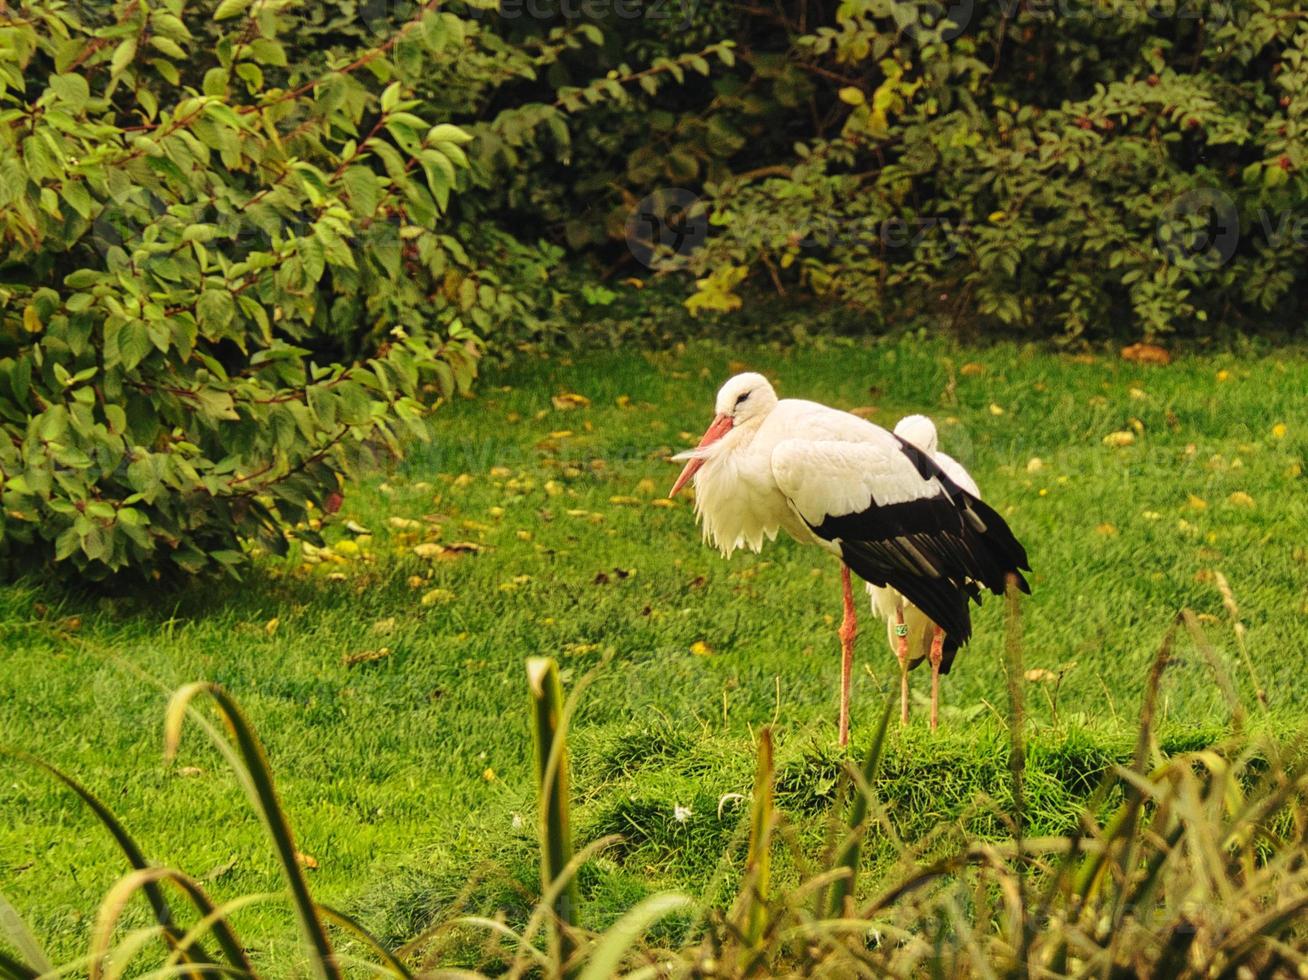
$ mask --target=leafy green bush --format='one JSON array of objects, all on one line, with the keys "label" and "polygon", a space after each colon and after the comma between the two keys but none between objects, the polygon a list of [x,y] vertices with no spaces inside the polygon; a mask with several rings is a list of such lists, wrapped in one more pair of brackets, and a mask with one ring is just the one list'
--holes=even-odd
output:
[{"label": "leafy green bush", "polygon": [[1297,327],[1303,320],[1306,172],[1303,132],[1308,72],[1308,24],[1278,2],[1142,4],[1136,2],[952,5],[960,21],[922,22],[920,3],[842,3],[831,20],[795,34],[796,58],[822,80],[815,104],[842,107],[839,134],[812,131],[785,161],[707,188],[713,233],[687,265],[702,280],[690,308],[730,310],[741,302],[734,289],[748,276],[781,292],[798,290],[862,308],[885,323],[915,317],[947,326],[996,327],[1047,336],[1212,333],[1219,325]]},{"label": "leafy green bush", "polygon": [[0,288],[0,473],[3,479],[3,556],[26,570],[53,558],[94,579],[128,567],[156,574],[240,565],[248,539],[284,551],[286,527],[304,519],[311,504],[330,512],[339,502],[341,473],[422,433],[423,402],[468,388],[482,345],[462,321],[469,311],[512,316],[494,284],[480,282],[462,244],[440,227],[466,162],[464,130],[424,116],[409,93],[429,62],[460,46],[458,20],[429,6],[377,46],[353,57],[331,56],[318,73],[286,55],[300,22],[297,3],[241,0],[199,5],[178,0],[81,5],[44,1],[11,5],[0,32],[0,231],[5,253]]}]

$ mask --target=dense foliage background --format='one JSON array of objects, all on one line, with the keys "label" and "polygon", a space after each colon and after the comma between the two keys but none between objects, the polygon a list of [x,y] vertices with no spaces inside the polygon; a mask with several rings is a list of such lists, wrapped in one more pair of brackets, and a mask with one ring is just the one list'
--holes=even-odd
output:
[{"label": "dense foliage background", "polygon": [[770,293],[848,308],[868,330],[910,324],[951,331],[1013,331],[1055,339],[1301,329],[1308,222],[1303,206],[1308,79],[1308,19],[1289,1],[1179,0],[1148,5],[1132,0],[934,4],[880,0],[765,5],[623,0],[345,0],[336,6],[289,0],[30,0],[0,4],[0,407],[4,553],[13,565],[56,559],[96,578],[130,566],[153,574],[241,564],[253,543],[284,551],[288,533],[314,537],[310,509],[334,510],[347,469],[422,433],[426,408],[471,384],[479,355],[566,336],[585,312],[606,309],[663,274],[690,314],[730,314]]}]

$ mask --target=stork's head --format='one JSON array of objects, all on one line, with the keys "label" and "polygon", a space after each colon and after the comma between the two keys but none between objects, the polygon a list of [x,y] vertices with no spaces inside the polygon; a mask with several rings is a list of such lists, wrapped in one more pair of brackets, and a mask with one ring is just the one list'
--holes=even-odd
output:
[{"label": "stork's head", "polygon": [[762,374],[750,372],[736,375],[730,379],[720,388],[716,398],[715,411],[717,418],[728,417],[732,419],[733,427],[743,425],[754,419],[765,415],[778,403],[774,388]]},{"label": "stork's head", "polygon": [[722,446],[713,447],[734,431],[756,427],[777,404],[776,391],[762,374],[750,372],[734,376],[720,388],[716,398],[714,419],[695,449],[673,457],[675,461],[687,460],[686,465],[668,495],[673,497],[715,453],[721,450]]},{"label": "stork's head", "polygon": [[901,419],[894,428],[894,433],[909,443],[932,457],[936,454],[938,447],[938,433],[935,425],[930,418],[924,415],[910,415]]}]

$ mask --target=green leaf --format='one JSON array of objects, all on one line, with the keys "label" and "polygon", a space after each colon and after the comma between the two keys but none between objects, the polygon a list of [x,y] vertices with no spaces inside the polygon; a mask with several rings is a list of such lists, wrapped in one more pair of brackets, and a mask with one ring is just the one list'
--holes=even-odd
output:
[{"label": "green leaf", "polygon": [[51,91],[74,112],[80,112],[86,105],[90,98],[90,91],[88,82],[83,75],[75,74],[58,74],[50,77],[48,84]]},{"label": "green leaf", "polygon": [[358,216],[371,216],[376,210],[381,199],[382,190],[379,178],[371,169],[364,166],[353,166],[346,169],[342,176],[342,182]]},{"label": "green leaf", "polygon": [[111,77],[118,77],[129,67],[136,58],[138,41],[136,37],[130,37],[121,42],[116,48],[111,59]]},{"label": "green leaf", "polygon": [[253,0],[221,0],[213,15],[213,20],[218,21],[230,19],[240,16],[250,7]]},{"label": "green leaf", "polygon": [[149,354],[153,347],[146,324],[140,320],[131,320],[122,327],[118,334],[118,349],[122,365],[127,370],[132,370]]},{"label": "green leaf", "polygon": [[449,142],[461,145],[472,141],[473,137],[461,128],[451,124],[438,124],[430,129],[427,135],[428,143],[441,142]]}]

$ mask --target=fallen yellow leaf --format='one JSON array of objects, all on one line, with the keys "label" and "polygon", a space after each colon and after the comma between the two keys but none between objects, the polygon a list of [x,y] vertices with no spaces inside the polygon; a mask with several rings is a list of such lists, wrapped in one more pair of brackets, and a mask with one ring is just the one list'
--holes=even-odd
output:
[{"label": "fallen yellow leaf", "polygon": [[1167,350],[1154,344],[1137,343],[1121,349],[1121,357],[1126,360],[1141,363],[1164,365],[1171,364],[1171,355]]},{"label": "fallen yellow leaf", "polygon": [[1241,491],[1235,491],[1229,496],[1228,500],[1232,505],[1247,508],[1253,508],[1255,505],[1255,501],[1248,493]]},{"label": "fallen yellow leaf", "polygon": [[1119,448],[1130,446],[1134,444],[1136,440],[1136,434],[1128,430],[1109,433],[1103,439],[1103,444],[1108,447]]},{"label": "fallen yellow leaf", "polygon": [[1201,511],[1207,509],[1208,504],[1205,499],[1192,494],[1188,496],[1186,506],[1194,510]]},{"label": "fallen yellow leaf", "polygon": [[1001,416],[1005,414],[1005,409],[997,404],[993,403],[989,407],[990,414],[994,416]]},{"label": "fallen yellow leaf", "polygon": [[714,651],[707,643],[702,641],[696,641],[691,645],[690,652],[694,655],[704,657],[711,656]]},{"label": "fallen yellow leaf", "polygon": [[551,399],[552,403],[557,410],[564,411],[580,408],[585,408],[589,407],[591,403],[588,398],[580,394],[568,392],[557,395]]},{"label": "fallen yellow leaf", "polygon": [[272,617],[265,625],[265,632],[270,636],[276,633],[279,626],[279,617]]},{"label": "fallen yellow leaf", "polygon": [[354,666],[359,664],[378,661],[390,655],[391,651],[389,647],[380,647],[382,648],[365,650],[343,656],[342,661],[345,666]]},{"label": "fallen yellow leaf", "polygon": [[455,598],[455,594],[450,590],[443,588],[437,588],[428,591],[422,596],[420,601],[423,606],[430,606],[442,603],[452,602]]}]

